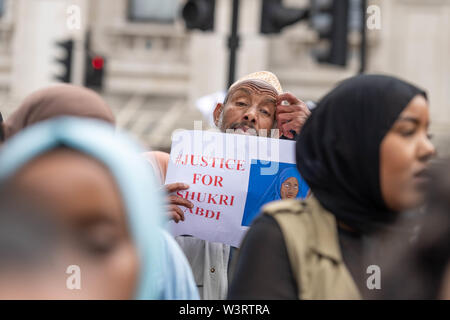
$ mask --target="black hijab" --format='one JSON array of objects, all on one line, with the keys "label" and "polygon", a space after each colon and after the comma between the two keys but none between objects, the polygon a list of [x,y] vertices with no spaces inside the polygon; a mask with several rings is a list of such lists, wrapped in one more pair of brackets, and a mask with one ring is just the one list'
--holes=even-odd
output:
[{"label": "black hijab", "polygon": [[382,197],[379,176],[380,156],[379,151],[381,142],[400,114],[414,97],[420,94],[426,98],[426,93],[412,85],[393,77],[378,75],[362,75],[345,80],[321,100],[302,129],[297,139],[296,150],[296,158],[299,171],[310,187],[317,200],[340,221],[361,233],[371,233],[392,225],[398,214],[388,209]]}]

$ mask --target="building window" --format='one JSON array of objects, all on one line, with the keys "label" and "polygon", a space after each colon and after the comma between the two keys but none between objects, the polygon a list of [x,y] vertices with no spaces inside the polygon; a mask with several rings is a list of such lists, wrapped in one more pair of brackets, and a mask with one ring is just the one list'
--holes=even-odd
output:
[{"label": "building window", "polygon": [[179,0],[129,0],[129,6],[128,17],[129,21],[142,22],[173,23],[177,16],[179,9]]}]

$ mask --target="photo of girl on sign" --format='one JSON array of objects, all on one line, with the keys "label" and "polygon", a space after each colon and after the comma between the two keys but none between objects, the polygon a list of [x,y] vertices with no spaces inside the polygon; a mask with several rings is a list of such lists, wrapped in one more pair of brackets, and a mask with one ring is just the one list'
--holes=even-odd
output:
[{"label": "photo of girl on sign", "polygon": [[273,201],[285,199],[292,199],[297,198],[302,199],[306,198],[310,189],[299,173],[295,164],[287,163],[279,163],[279,169],[277,174],[273,175],[260,175],[261,168],[272,164],[262,164],[259,162],[252,163],[250,171],[249,184],[247,196],[242,223],[242,226],[250,226],[252,222],[259,213],[262,206],[267,203]]}]

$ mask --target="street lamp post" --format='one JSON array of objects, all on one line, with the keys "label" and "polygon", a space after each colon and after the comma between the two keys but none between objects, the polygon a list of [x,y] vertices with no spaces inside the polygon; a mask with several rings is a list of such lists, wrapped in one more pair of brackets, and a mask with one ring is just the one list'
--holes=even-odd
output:
[{"label": "street lamp post", "polygon": [[229,56],[229,61],[228,84],[228,89],[234,82],[235,80],[237,49],[238,51],[240,39],[238,33],[238,28],[239,10],[240,0],[233,0],[232,9],[231,29],[231,33],[228,40]]}]

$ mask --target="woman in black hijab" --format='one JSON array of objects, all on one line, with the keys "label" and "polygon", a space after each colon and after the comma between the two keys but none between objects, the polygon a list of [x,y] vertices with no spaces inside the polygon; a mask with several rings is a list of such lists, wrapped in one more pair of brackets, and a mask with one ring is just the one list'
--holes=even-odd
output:
[{"label": "woman in black hijab", "polygon": [[[315,280],[313,272],[308,279],[299,279],[305,267],[302,255],[294,250],[296,246],[308,254],[315,252],[318,261],[328,254],[339,262],[341,257],[345,269],[338,272],[350,274],[359,292],[356,296],[369,297],[368,278],[368,266],[382,264],[383,249],[389,244],[383,242],[384,234],[390,230],[395,230],[394,223],[400,212],[419,206],[422,202],[425,182],[424,171],[435,150],[428,137],[429,115],[426,93],[412,85],[396,78],[378,75],[362,75],[345,80],[321,100],[302,129],[297,140],[297,167],[311,189],[314,197],[304,202],[278,202],[263,208],[263,214],[251,227],[242,244],[234,278],[229,293],[230,299],[295,299],[304,297],[322,299],[347,296],[325,291],[305,296],[304,291],[313,292],[319,286],[334,291],[333,282],[337,279],[333,270],[324,268],[325,276]],[[329,221],[328,225],[312,224],[317,230],[310,231],[313,236],[326,235],[327,239],[316,239],[312,242],[304,238],[294,246],[289,245],[293,238],[300,238],[292,228],[284,227],[279,217],[285,215],[304,216],[312,213],[307,210],[326,212],[320,216],[328,218],[316,221]],[[307,283],[310,288],[300,288],[299,283]],[[396,231],[409,232],[402,229]],[[337,248],[334,252],[330,247]]]},{"label": "woman in black hijab", "polygon": [[[335,215],[339,221],[356,230],[363,232],[370,232],[390,226],[398,212],[414,207],[401,193],[410,191],[411,181],[406,181],[397,194],[401,203],[389,205],[383,195],[383,177],[383,171],[382,162],[385,158],[387,166],[396,159],[387,159],[388,155],[381,152],[383,140],[391,129],[409,140],[408,135],[418,128],[420,120],[418,116],[405,116],[401,118],[404,125],[395,130],[394,124],[410,102],[417,98],[423,107],[421,111],[425,112],[424,129],[428,129],[428,110],[425,92],[405,82],[392,77],[373,75],[365,75],[352,78],[342,83],[322,100],[297,141],[297,166],[320,203]],[[427,140],[427,144],[419,157],[417,168],[412,168],[412,180],[416,173],[420,175],[425,167],[424,163],[435,151]],[[421,137],[426,139],[427,132]],[[405,144],[400,143],[399,147]]]}]

